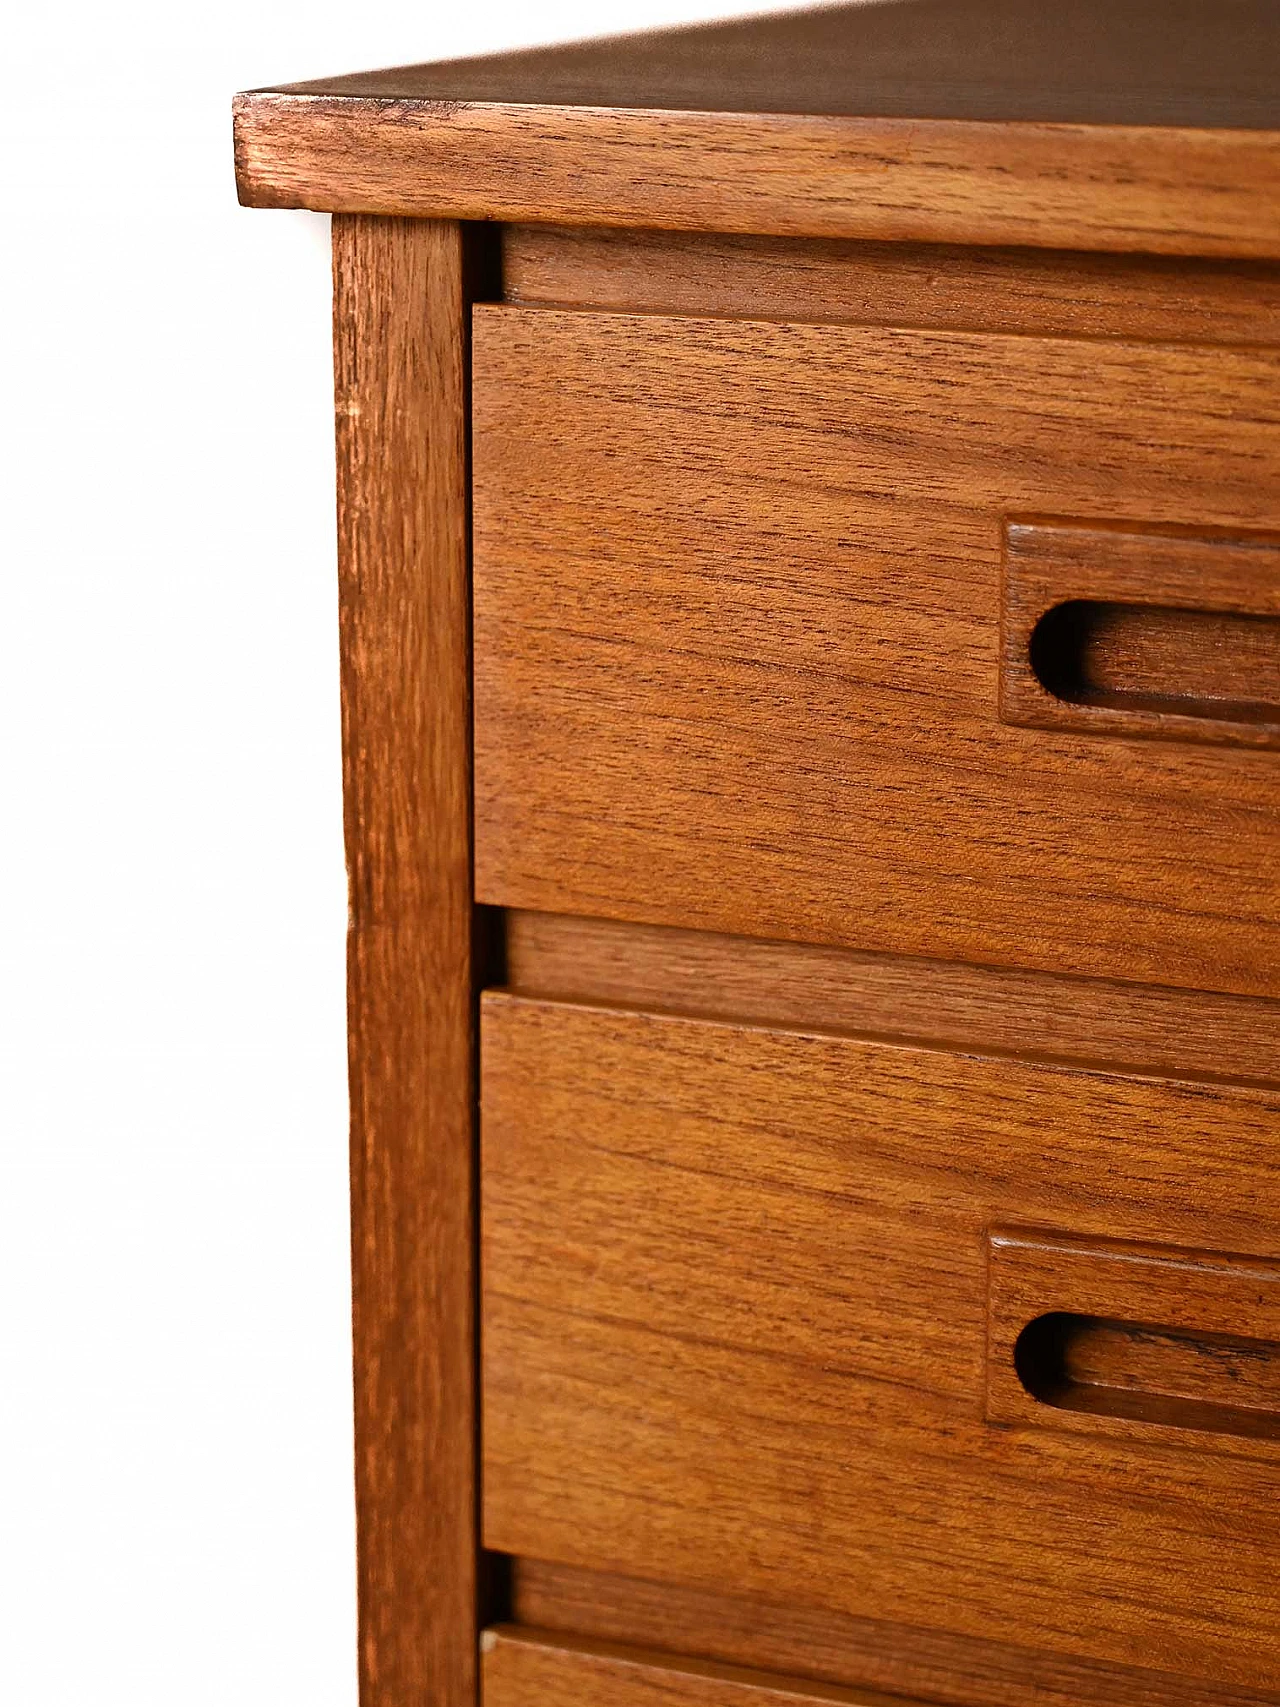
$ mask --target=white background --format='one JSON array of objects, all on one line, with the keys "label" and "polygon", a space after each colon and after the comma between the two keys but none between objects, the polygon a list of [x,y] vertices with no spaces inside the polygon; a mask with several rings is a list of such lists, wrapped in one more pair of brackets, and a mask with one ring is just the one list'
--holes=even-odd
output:
[{"label": "white background", "polygon": [[327,219],[236,208],[228,103],[237,87],[776,6],[740,1],[366,6],[322,0],[227,0],[220,5],[26,6],[6,24],[3,129],[3,509],[0,513],[0,869],[5,907],[0,983],[0,1701],[7,1707],[354,1707],[355,1663],[348,1305],[342,870],[334,575]]}]

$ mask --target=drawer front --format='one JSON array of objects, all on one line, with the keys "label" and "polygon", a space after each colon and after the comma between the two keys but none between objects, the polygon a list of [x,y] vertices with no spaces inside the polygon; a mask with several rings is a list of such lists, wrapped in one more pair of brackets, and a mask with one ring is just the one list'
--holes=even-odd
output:
[{"label": "drawer front", "polygon": [[735,1667],[699,1663],[606,1644],[587,1643],[560,1636],[500,1628],[485,1632],[481,1638],[483,1707],[653,1707],[926,1707],[925,1703],[869,1691],[843,1689],[805,1681],[773,1677]]},{"label": "drawer front", "polygon": [[1279,1093],[1256,1087],[1171,1081],[769,1028],[494,995],[486,996],[482,1024],[482,1211],[485,1542],[499,1551],[702,1587],[1265,1690],[1280,1677],[1280,1266]]},{"label": "drawer front", "polygon": [[[1274,531],[1280,527],[1280,355],[1276,351],[488,307],[474,315],[476,883],[485,902],[1253,994],[1280,991],[1280,763],[1274,694],[1280,638]],[[1035,599],[1052,602],[1097,605],[1081,667],[1097,670],[1107,704],[1060,700],[1028,672]],[[1246,642],[1258,659],[1256,704],[1248,668],[1214,661]],[[1224,716],[1218,694],[1242,701]]]}]

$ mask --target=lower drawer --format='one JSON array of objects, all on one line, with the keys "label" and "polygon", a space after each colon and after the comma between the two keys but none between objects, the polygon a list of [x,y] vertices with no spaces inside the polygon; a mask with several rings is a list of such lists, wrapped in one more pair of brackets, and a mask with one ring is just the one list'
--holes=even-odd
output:
[{"label": "lower drawer", "polygon": [[848,1707],[925,1707],[902,1697],[772,1677],[736,1668],[685,1661],[607,1645],[581,1643],[561,1637],[500,1630],[487,1631],[482,1638],[482,1684],[485,1707],[664,1707],[821,1707],[829,1703]]},{"label": "lower drawer", "polygon": [[482,1027],[482,1191],[485,1544],[504,1552],[927,1627],[1264,1690],[1280,1683],[1280,1287],[1279,1094],[1262,1088],[1166,1080],[795,1031],[494,995],[485,997]]}]

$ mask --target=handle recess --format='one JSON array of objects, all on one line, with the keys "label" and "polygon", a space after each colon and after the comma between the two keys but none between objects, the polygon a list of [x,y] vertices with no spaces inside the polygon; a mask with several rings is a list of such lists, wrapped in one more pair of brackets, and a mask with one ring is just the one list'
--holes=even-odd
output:
[{"label": "handle recess", "polygon": [[1044,1405],[1073,1412],[1260,1439],[1280,1439],[1280,1344],[1237,1336],[1181,1330],[1066,1312],[1053,1312],[1038,1317],[1020,1332],[1014,1348],[1014,1369],[1026,1393]]},{"label": "handle recess", "polygon": [[1069,1235],[997,1228],[988,1237],[987,1416],[991,1421],[1094,1428],[1191,1430],[1229,1440],[1280,1443],[1280,1261],[1080,1238]]},{"label": "handle recess", "polygon": [[1270,536],[1204,537],[1062,523],[1009,521],[1005,529],[1002,608],[1001,719],[1010,724],[1125,736],[1215,742],[1265,748],[1280,747],[1280,541]]}]

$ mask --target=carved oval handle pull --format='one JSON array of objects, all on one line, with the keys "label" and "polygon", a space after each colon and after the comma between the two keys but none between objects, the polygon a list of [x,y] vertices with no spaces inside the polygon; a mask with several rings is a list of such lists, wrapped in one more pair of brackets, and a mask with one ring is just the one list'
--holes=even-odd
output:
[{"label": "carved oval handle pull", "polygon": [[1009,521],[1005,528],[1002,608],[1001,717],[1007,723],[1088,733],[1280,748],[1280,540],[1262,535],[1207,537],[1051,522]]}]

